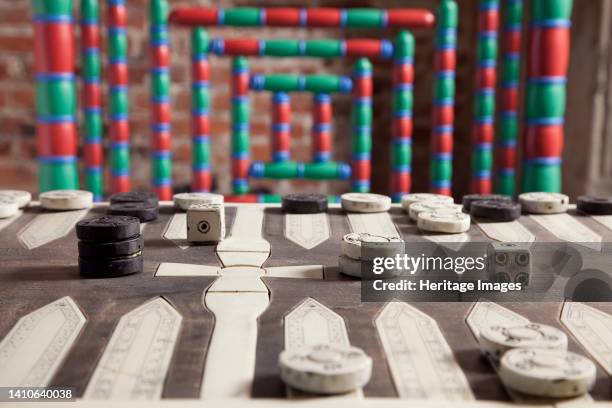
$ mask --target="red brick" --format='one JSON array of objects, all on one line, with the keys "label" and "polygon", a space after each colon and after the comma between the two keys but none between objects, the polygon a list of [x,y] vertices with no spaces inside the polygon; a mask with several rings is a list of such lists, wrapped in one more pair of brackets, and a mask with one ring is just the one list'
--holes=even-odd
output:
[{"label": "red brick", "polygon": [[231,98],[229,92],[223,91],[213,91],[211,98],[211,106],[214,110],[225,111],[229,111],[231,103]]},{"label": "red brick", "polygon": [[16,160],[2,160],[0,163],[0,174],[2,174],[2,187],[10,189],[25,189],[31,191],[35,191],[37,188],[37,172],[35,162],[27,162]]},{"label": "red brick", "polygon": [[18,26],[23,26],[25,22],[29,21],[31,18],[30,2],[24,1],[19,2],[11,1],[11,7],[5,9],[4,7],[0,12],[2,19],[3,25],[7,26],[8,25],[14,24]]},{"label": "red brick", "polygon": [[173,153],[173,159],[178,162],[191,162],[191,145],[188,143],[175,143],[172,149]]},{"label": "red brick", "polygon": [[33,40],[31,36],[23,35],[2,35],[0,38],[0,49],[4,52],[30,52],[33,48]]},{"label": "red brick", "polygon": [[250,124],[250,132],[252,136],[252,137],[261,136],[267,136],[269,133],[269,123],[264,121],[258,120],[252,120]]},{"label": "red brick", "polygon": [[229,134],[230,129],[230,125],[229,121],[225,119],[217,118],[212,117],[211,120],[210,137],[212,138],[220,136],[220,135]]},{"label": "red brick", "polygon": [[251,145],[251,147],[250,151],[252,160],[257,161],[266,161],[270,160],[270,150],[269,146],[265,145]]},{"label": "red brick", "polygon": [[6,137],[4,137],[0,139],[0,157],[10,158],[12,151],[13,141]]}]

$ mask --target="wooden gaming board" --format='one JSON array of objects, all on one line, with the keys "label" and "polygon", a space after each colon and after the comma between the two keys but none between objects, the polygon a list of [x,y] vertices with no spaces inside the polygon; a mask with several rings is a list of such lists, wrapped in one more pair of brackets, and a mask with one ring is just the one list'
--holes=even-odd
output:
[{"label": "wooden gaming board", "polygon": [[[227,238],[218,246],[190,246],[186,240],[184,213],[176,213],[170,202],[161,204],[159,219],[143,226],[145,270],[142,274],[115,279],[83,279],[78,275],[75,223],[83,217],[104,213],[105,205],[98,205],[89,211],[46,212],[34,204],[12,219],[0,221],[0,380],[0,386],[72,386],[84,407],[93,399],[111,400],[158,399],[204,399],[246,398],[257,406],[291,405],[300,394],[283,386],[276,361],[283,348],[322,342],[358,345],[374,359],[373,377],[367,386],[347,397],[369,400],[369,406],[399,406],[403,397],[439,402],[422,402],[422,406],[443,406],[443,400],[474,405],[559,401],[535,401],[505,390],[491,364],[479,354],[476,337],[479,326],[488,321],[535,321],[562,328],[569,336],[569,349],[589,356],[598,363],[598,378],[594,390],[579,402],[612,400],[612,303],[543,302],[535,303],[450,302],[440,303],[409,302],[361,303],[360,281],[339,274],[337,264],[342,236],[352,231],[397,234],[409,242],[438,238],[422,236],[397,206],[388,213],[347,215],[333,205],[325,215],[284,215],[276,205],[226,204]],[[513,223],[480,225],[474,223],[469,232],[453,239],[466,240],[612,242],[612,221],[605,217],[589,217],[573,213],[556,216],[525,216]],[[324,400],[315,399],[317,406],[334,406]]]}]

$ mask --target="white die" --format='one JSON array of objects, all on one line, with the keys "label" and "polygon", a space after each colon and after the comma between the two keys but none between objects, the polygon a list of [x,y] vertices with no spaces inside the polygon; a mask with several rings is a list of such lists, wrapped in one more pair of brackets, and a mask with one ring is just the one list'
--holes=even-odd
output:
[{"label": "white die", "polygon": [[515,243],[496,242],[491,244],[488,255],[489,261],[489,279],[498,282],[507,282],[522,283],[524,287],[529,284],[532,262],[529,244]]},{"label": "white die", "polygon": [[224,206],[219,204],[205,203],[197,203],[190,206],[187,211],[187,240],[190,242],[218,242],[224,239],[225,235],[225,217]]}]

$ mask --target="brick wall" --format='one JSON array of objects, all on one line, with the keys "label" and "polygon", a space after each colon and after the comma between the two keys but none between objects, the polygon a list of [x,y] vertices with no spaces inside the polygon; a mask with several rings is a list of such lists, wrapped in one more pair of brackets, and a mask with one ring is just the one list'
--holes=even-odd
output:
[{"label": "brick wall", "polygon": [[[32,37],[30,0],[0,0],[0,186],[36,190],[36,181]],[[138,188],[147,188],[149,179],[148,151],[149,141],[149,128],[147,56],[147,20],[148,2],[144,0],[128,0],[129,21],[130,121],[132,136],[132,160],[134,185]],[[473,87],[476,0],[460,0],[460,7],[456,121],[455,168],[454,183],[456,196],[467,191]],[[173,181],[175,187],[188,186],[190,165],[189,90],[189,33],[188,29],[172,28],[172,121],[174,166]],[[432,39],[431,31],[416,31],[416,72],[414,117],[413,190],[427,190],[428,144],[430,130]],[[220,191],[229,193],[229,59],[211,57],[211,135],[213,155],[213,173]],[[390,68],[385,63],[375,65],[373,183],[374,191],[387,192],[388,176],[388,143],[390,136]],[[331,73],[349,75],[351,70],[351,61],[302,59],[251,59],[251,65],[254,72]],[[292,152],[295,158],[308,160],[310,149],[310,98],[305,95],[292,96],[293,119],[292,126]],[[253,159],[268,160],[269,95],[253,93],[251,129]],[[210,30],[211,36],[277,38],[337,37],[340,33],[336,30],[267,29],[243,29],[222,28]],[[334,115],[334,153],[337,160],[346,160],[350,153],[349,99],[345,96],[333,97]],[[351,7],[424,7],[434,10],[437,0],[405,0],[401,2],[390,0],[331,1],[315,0],[306,4],[313,6]],[[222,1],[170,0],[171,7],[191,5],[231,7],[236,6],[302,6],[306,3],[294,0],[264,2],[254,0]],[[346,188],[344,183],[281,182],[274,186],[269,183],[253,184],[272,188],[276,191],[311,190],[337,192]],[[378,31],[352,30],[346,35],[364,37],[380,36]],[[388,32],[384,36],[391,39],[395,32]]]}]

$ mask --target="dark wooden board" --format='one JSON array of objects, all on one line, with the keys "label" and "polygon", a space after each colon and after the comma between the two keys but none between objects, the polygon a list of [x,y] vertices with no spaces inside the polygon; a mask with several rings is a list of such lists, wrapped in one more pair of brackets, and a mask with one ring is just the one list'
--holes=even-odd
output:
[{"label": "dark wooden board", "polygon": [[[214,325],[214,316],[203,307],[202,296],[215,277],[154,277],[159,262],[170,262],[222,266],[214,253],[214,246],[195,246],[182,250],[162,236],[174,210],[167,208],[161,210],[159,219],[149,224],[144,231],[145,245],[145,270],[142,274],[116,279],[83,279],[78,275],[76,238],[74,231],[65,237],[33,250],[26,249],[17,240],[17,233],[41,211],[35,208],[26,210],[23,215],[0,233],[0,338],[6,334],[20,317],[63,296],[72,296],[87,318],[87,324],[53,380],[51,385],[76,387],[77,396],[82,394],[120,317],[150,299],[162,296],[183,316],[182,327],[169,369],[163,394],[163,398],[198,398],[208,344]],[[374,376],[364,390],[365,397],[396,397],[396,393],[380,341],[375,329],[374,320],[383,307],[383,303],[362,303],[360,282],[339,274],[337,268],[341,236],[350,231],[347,217],[338,209],[330,209],[331,239],[308,251],[285,238],[282,214],[278,208],[272,207],[265,210],[263,237],[271,243],[271,255],[263,267],[294,265],[324,264],[326,280],[263,278],[270,291],[271,302],[269,308],[260,316],[253,397],[284,398],[285,389],[280,379],[277,364],[278,355],[283,348],[283,317],[307,297],[312,297],[342,316],[347,325],[351,343],[364,349],[374,359]],[[466,303],[411,303],[437,321],[467,378],[477,399],[488,400],[509,400],[491,365],[479,355],[477,343],[464,320],[474,304]],[[557,303],[515,303],[503,305],[532,320],[560,327],[559,317],[562,304]],[[399,209],[393,209],[391,217],[407,242],[420,239]],[[612,400],[612,388],[606,374],[599,369],[597,384],[591,395],[598,400]],[[550,234],[530,219],[523,217],[520,221],[540,239],[552,239]],[[588,226],[608,239],[612,236],[605,228],[590,220]],[[226,214],[228,235],[235,216],[235,208],[227,205]],[[477,226],[473,226],[468,235],[480,240],[488,240]],[[612,314],[612,303],[597,303],[595,307]],[[582,353],[581,347],[570,336],[570,349]],[[104,208],[96,208],[91,214],[101,213]]]}]

